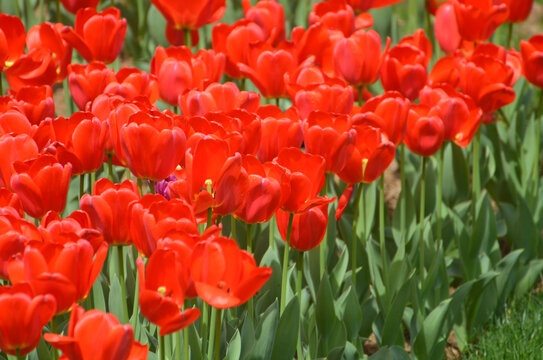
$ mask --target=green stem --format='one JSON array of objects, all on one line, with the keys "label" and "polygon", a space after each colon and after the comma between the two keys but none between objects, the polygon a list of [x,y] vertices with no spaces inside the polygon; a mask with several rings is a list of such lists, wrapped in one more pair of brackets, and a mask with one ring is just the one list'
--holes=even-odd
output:
[{"label": "green stem", "polygon": [[188,332],[188,328],[187,326],[184,330],[183,328],[184,346],[184,359],[188,359],[187,360],[190,358],[189,336]]},{"label": "green stem", "polygon": [[110,5],[110,7],[115,7],[115,1],[113,0],[111,0]]},{"label": "green stem", "polygon": [[513,22],[509,22],[508,24],[508,28],[507,39],[506,45],[508,49],[511,48],[512,37],[513,31]]},{"label": "green stem", "polygon": [[472,177],[473,177],[472,182],[472,223],[475,223],[477,215],[476,207],[477,208],[478,197],[481,191],[480,180],[480,160],[479,162],[480,154],[480,139],[481,129],[479,129],[476,134],[473,142]]},{"label": "green stem", "polygon": [[276,98],[275,99],[275,105],[280,108],[280,98],[278,97]]},{"label": "green stem", "polygon": [[57,19],[56,19],[58,23],[60,23],[62,22],[61,18],[60,1],[61,0],[56,0],[56,11]]},{"label": "green stem", "polygon": [[[351,280],[353,288],[356,288],[356,281],[357,259],[357,245],[358,241],[356,229],[359,218],[359,213],[360,211],[359,206],[363,188],[364,184],[362,183],[357,184],[359,185],[355,185],[357,188],[354,205],[354,211],[352,229],[352,235],[351,258]],[[366,232],[363,232],[362,237],[364,238]],[[366,205],[362,204],[363,208]],[[365,217],[362,221],[365,222]]]},{"label": "green stem", "polygon": [[22,356],[20,352],[20,350],[18,347],[16,350],[16,356],[17,360],[21,360],[26,358],[26,356]]},{"label": "green stem", "polygon": [[137,178],[137,185],[139,190],[140,196],[141,196],[145,195],[143,194],[142,181],[140,178],[139,178]]},{"label": "green stem", "polygon": [[85,193],[84,184],[84,182],[85,174],[80,174],[79,177],[79,198],[81,199]]},{"label": "green stem", "polygon": [[149,189],[151,194],[155,194],[155,181],[151,180],[149,180]]},{"label": "green stem", "polygon": [[275,228],[276,224],[275,215],[273,215],[269,222],[269,246],[273,249],[275,246]]},{"label": "green stem", "polygon": [[69,87],[68,78],[66,78],[63,82],[63,90],[66,106],[66,117],[72,116],[73,112],[73,106],[71,94]]},{"label": "green stem", "polygon": [[[54,315],[51,320],[51,332],[54,334],[58,334],[57,321],[57,317],[58,316]],[[53,353],[53,358],[56,360],[58,360],[59,356],[58,349],[57,349],[53,347],[52,349]]]},{"label": "green stem", "polygon": [[92,194],[94,182],[95,182],[95,172],[92,172],[88,173],[88,190],[89,194]]},{"label": "green stem", "polygon": [[405,171],[405,145],[402,143],[400,146],[400,169],[401,185],[400,222],[400,235],[402,240],[402,244],[406,244],[404,240],[406,236],[406,221],[407,197],[406,199],[407,193]]},{"label": "green stem", "polygon": [[437,205],[437,235],[436,237],[437,241],[441,241],[441,215],[442,201],[443,175],[444,153],[444,149],[447,144],[443,144],[440,150],[439,157],[439,165],[438,182]]},{"label": "green stem", "polygon": [[200,332],[202,335],[202,341],[201,345],[202,347],[201,349],[203,352],[206,347],[207,337],[208,331],[209,311],[209,307],[210,307],[207,303],[203,302],[202,305],[202,322],[200,328]]},{"label": "green stem", "polygon": [[45,16],[46,12],[45,9],[44,0],[39,0],[39,7],[40,19],[40,23],[42,23],[46,21]]},{"label": "green stem", "polygon": [[184,41],[184,45],[190,48],[192,52],[191,34],[190,29],[186,28],[183,29]]},{"label": "green stem", "polygon": [[219,309],[212,307],[211,317],[210,332],[210,337],[208,345],[208,359],[213,359],[218,360],[220,356],[220,338],[221,318],[222,312],[221,314],[221,309]]},{"label": "green stem", "polygon": [[422,289],[424,277],[424,230],[425,208],[425,180],[426,164],[427,158],[423,156],[422,161],[422,165],[420,185],[420,208],[419,231],[419,272],[421,289]]},{"label": "green stem", "polygon": [[236,221],[235,217],[232,214],[231,216],[231,237],[237,241]]},{"label": "green stem", "polygon": [[286,305],[287,277],[287,273],[289,256],[290,240],[292,228],[294,213],[289,213],[289,219],[288,223],[286,240],[285,244],[284,253],[282,273],[281,291],[280,312],[281,316]]},{"label": "green stem", "polygon": [[[326,252],[327,248],[326,247],[327,243],[326,239],[326,235],[325,233],[324,241],[320,244],[319,249],[319,273],[321,280],[323,276],[325,271],[326,256]],[[328,174],[325,174],[325,179],[322,191],[323,196],[327,196],[328,184],[329,177]]]},{"label": "green stem", "polygon": [[128,323],[129,319],[128,312],[126,297],[126,285],[125,281],[124,258],[124,247],[122,246],[117,246],[118,262],[118,267],[121,285],[123,304],[123,309],[124,319],[123,323]]},{"label": "green stem", "polygon": [[[247,251],[252,254],[252,225],[254,224],[247,223],[246,232],[246,239]],[[247,305],[248,307],[249,316],[254,320],[254,314],[253,297],[249,298]]]},{"label": "green stem", "polygon": [[164,360],[166,359],[165,352],[165,336],[159,335],[159,346],[160,360]]},{"label": "green stem", "polygon": [[537,119],[536,132],[536,142],[535,147],[536,155],[534,159],[532,174],[533,178],[532,180],[534,184],[534,198],[538,198],[539,188],[539,168],[540,146],[541,124],[541,120],[543,116],[543,89],[541,89],[540,93],[539,106],[538,111],[536,114]]},{"label": "green stem", "polygon": [[106,156],[108,156],[108,167],[109,177],[112,182],[115,182],[114,175],[112,160],[112,154],[110,153]]},{"label": "green stem", "polygon": [[384,215],[385,211],[384,192],[384,173],[380,178],[380,192],[379,201],[380,205],[379,210],[379,221],[380,227],[379,231],[380,241],[380,249],[382,260],[382,264],[383,278],[386,284],[387,278],[387,260],[385,238],[385,222]]},{"label": "green stem", "polygon": [[[19,0],[15,0],[16,15],[18,18],[22,18],[21,8],[20,7]],[[57,0],[57,7],[58,5],[58,1],[60,0]]]},{"label": "green stem", "polygon": [[178,114],[179,108],[176,104],[174,107],[173,105],[173,112],[174,114]]},{"label": "green stem", "polygon": [[302,290],[303,272],[304,252],[298,250],[297,274],[297,294],[300,308],[299,327],[298,337],[297,341],[297,345],[298,359],[303,359],[302,346],[302,309],[301,311],[302,305]]},{"label": "green stem", "polygon": [[3,88],[3,72],[0,72],[0,96],[3,96],[4,93]]},{"label": "green stem", "polygon": [[206,229],[209,228],[212,224],[212,209],[210,206],[207,211],[207,218]]}]

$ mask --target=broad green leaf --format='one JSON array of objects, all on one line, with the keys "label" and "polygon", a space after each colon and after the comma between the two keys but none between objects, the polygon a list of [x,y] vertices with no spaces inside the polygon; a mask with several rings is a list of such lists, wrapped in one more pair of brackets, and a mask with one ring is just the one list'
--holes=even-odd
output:
[{"label": "broad green leaf", "polygon": [[322,339],[322,341],[327,342],[332,332],[332,325],[337,318],[333,295],[327,273],[326,275],[325,273],[320,283],[317,297],[315,315],[317,328]]},{"label": "broad green leaf", "polygon": [[236,331],[233,337],[227,345],[226,360],[236,360],[240,359],[241,355],[241,339],[239,330],[236,330]]},{"label": "broad green leaf", "polygon": [[341,320],[342,318],[344,323],[347,331],[348,338],[353,341],[358,340],[358,334],[362,325],[363,317],[362,310],[356,296],[354,289],[351,286],[346,292],[346,296],[342,296],[341,303],[337,303],[337,308],[342,310],[339,315]]},{"label": "broad green leaf", "polygon": [[114,274],[112,278],[109,295],[108,305],[109,303],[108,311],[116,316],[122,323],[124,318],[123,302],[127,300],[123,298],[121,286],[119,278],[117,274]]},{"label": "broad green leaf", "polygon": [[395,293],[391,303],[390,309],[387,309],[387,313],[385,313],[385,320],[382,331],[381,345],[392,345],[403,344],[403,334],[401,330],[401,324],[405,307],[410,296],[411,288],[411,282],[413,278],[414,272],[413,270],[407,277],[406,281],[402,285],[400,289]]},{"label": "broad green leaf", "polygon": [[346,273],[349,263],[349,253],[346,246],[344,246],[339,259],[335,266],[332,270],[331,277],[331,285],[333,293],[337,294],[345,280]]},{"label": "broad green leaf", "polygon": [[279,306],[278,301],[275,301],[260,317],[255,333],[256,337],[254,345],[251,352],[247,358],[250,359],[261,359],[265,360],[270,358],[272,353],[273,345],[276,334],[278,323]]},{"label": "broad green leaf", "polygon": [[526,266],[523,274],[519,276],[515,289],[515,294],[518,296],[525,294],[532,289],[535,283],[540,277],[543,270],[543,259],[534,259]]},{"label": "broad green leaf", "polygon": [[406,351],[402,348],[398,346],[394,346],[388,347],[388,346],[379,349],[376,353],[369,357],[368,360],[409,360],[409,356]]},{"label": "broad green leaf", "polygon": [[296,350],[297,341],[299,334],[300,312],[300,306],[297,298],[292,298],[290,302],[287,305],[280,319],[273,347],[271,359],[277,360],[286,359],[292,359]]},{"label": "broad green leaf", "polygon": [[194,323],[186,327],[184,331],[188,331],[189,337],[189,343],[190,347],[191,359],[195,360],[198,359],[203,359],[203,355],[201,352],[201,341],[197,331]]},{"label": "broad green leaf", "polygon": [[450,206],[458,202],[466,200],[470,198],[469,173],[468,165],[463,152],[461,148],[454,144],[446,147],[444,156],[443,179],[443,201]]}]

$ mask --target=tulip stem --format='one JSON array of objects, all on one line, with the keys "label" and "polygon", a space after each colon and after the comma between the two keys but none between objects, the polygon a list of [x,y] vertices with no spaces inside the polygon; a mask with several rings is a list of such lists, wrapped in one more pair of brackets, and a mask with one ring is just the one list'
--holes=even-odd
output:
[{"label": "tulip stem", "polygon": [[511,48],[511,43],[512,39],[513,29],[514,23],[513,22],[509,22],[508,25],[508,29],[507,40],[506,44],[507,48]]},{"label": "tulip stem", "polygon": [[207,211],[207,220],[206,229],[210,227],[212,224],[212,209],[210,206]]},{"label": "tulip stem", "polygon": [[[406,226],[406,211],[407,200],[406,195],[407,187],[406,189],[405,166],[405,145],[402,143],[400,146],[400,166],[401,188],[401,192],[400,215],[400,235],[403,240],[406,236],[405,232]],[[401,242],[405,245],[405,240]]]},{"label": "tulip stem", "polygon": [[235,217],[232,214],[231,216],[231,237],[237,241],[236,221]]},{"label": "tulip stem", "polygon": [[214,307],[212,307],[211,317],[210,332],[210,337],[208,345],[208,359],[219,359],[220,355],[220,336],[221,318],[221,314],[222,316],[221,310]]},{"label": "tulip stem", "polygon": [[[62,22],[61,19],[60,0],[56,0],[56,11],[57,19],[56,19],[58,23],[60,23]],[[18,1],[15,2],[18,3]]]},{"label": "tulip stem", "polygon": [[537,121],[536,126],[536,142],[535,147],[536,155],[535,153],[533,168],[532,173],[534,185],[534,198],[537,199],[539,191],[539,168],[540,146],[541,120],[543,116],[543,89],[541,89],[539,102],[539,106],[538,110],[536,114]]},{"label": "tulip stem", "polygon": [[20,350],[18,347],[16,350],[16,358],[19,360],[25,359],[26,357],[27,356],[22,356],[20,352]]},{"label": "tulip stem", "polygon": [[186,329],[183,329],[184,355],[184,359],[189,359],[190,357],[190,353],[189,348],[190,350],[189,344],[189,340],[188,327],[184,328]]},{"label": "tulip stem", "polygon": [[479,163],[480,151],[480,138],[481,130],[479,129],[476,134],[473,143],[473,148],[472,171],[472,224],[474,224],[476,220],[477,214],[476,208],[477,208],[478,197],[481,191],[480,186],[480,172],[479,168],[480,162]]},{"label": "tulip stem", "polygon": [[[324,241],[320,244],[319,249],[319,273],[321,280],[323,276],[325,271],[326,255],[326,244],[327,246],[326,238],[326,234],[325,237]],[[324,184],[322,190],[322,192],[323,196],[327,196],[328,188],[328,182],[329,178],[325,173]]]},{"label": "tulip stem", "polygon": [[380,239],[380,249],[382,260],[382,266],[383,278],[386,284],[387,278],[387,261],[385,241],[385,221],[384,214],[385,210],[384,193],[384,173],[380,178],[380,194],[379,201],[380,205],[379,210],[379,221],[380,227],[379,231]]},{"label": "tulip stem", "polygon": [[165,336],[161,335],[159,335],[159,346],[160,360],[165,360],[166,356],[165,355]]},{"label": "tulip stem", "polygon": [[275,215],[273,215],[269,222],[269,246],[273,249],[275,246]]},{"label": "tulip stem", "polygon": [[420,285],[422,290],[423,286],[424,274],[424,230],[425,208],[425,180],[426,164],[427,158],[423,156],[422,160],[422,164],[420,184],[420,202],[419,237],[419,267]]},{"label": "tulip stem", "polygon": [[297,274],[297,294],[300,308],[299,317],[299,329],[298,334],[297,347],[298,359],[303,359],[302,346],[302,287],[303,275],[304,255],[304,251],[298,251]]},{"label": "tulip stem", "polygon": [[89,194],[92,194],[94,182],[95,182],[95,172],[90,172],[88,175],[88,190]]},{"label": "tulip stem", "polygon": [[281,292],[280,311],[280,315],[282,315],[286,304],[287,278],[287,274],[289,255],[289,251],[291,234],[294,214],[290,212],[287,230],[287,234],[285,243],[283,263],[282,273]]},{"label": "tulip stem", "polygon": [[108,155],[108,169],[110,180],[113,182],[115,182],[114,177],[113,167],[112,160],[112,155],[110,152]]},{"label": "tulip stem", "polygon": [[[357,186],[357,190],[355,198],[353,219],[352,232],[351,260],[351,277],[352,287],[356,289],[356,281],[357,259],[357,244],[358,240],[356,231],[359,218],[359,214],[360,210],[359,208],[360,200],[362,194],[363,188],[363,183],[359,183]],[[362,238],[364,238],[365,234],[365,229],[363,229]],[[361,220],[365,223],[365,217]],[[362,206],[366,206],[363,203]]]},{"label": "tulip stem", "polygon": [[155,181],[151,180],[149,180],[149,186],[150,194],[155,194]]},{"label": "tulip stem", "polygon": [[[57,324],[57,319],[56,315],[54,315],[51,320],[51,331],[53,334],[57,334],[58,333]],[[56,360],[58,360],[59,356],[58,351],[57,349],[53,347],[52,349],[53,351],[53,358]]]},{"label": "tulip stem", "polygon": [[63,82],[63,90],[66,106],[66,113],[65,115],[67,118],[72,115],[73,111],[73,107],[70,89],[69,90],[69,85],[68,78],[66,78]]},{"label": "tulip stem", "polygon": [[186,28],[183,28],[184,44],[186,46],[192,51],[192,49],[191,44],[192,46],[191,37],[191,33],[190,29]]},{"label": "tulip stem", "polygon": [[137,185],[139,190],[140,196],[143,196],[142,181],[140,178],[137,178]]},{"label": "tulip stem", "polygon": [[275,105],[280,108],[280,99],[281,98],[277,97],[275,99]]},{"label": "tulip stem", "polygon": [[84,174],[80,174],[79,177],[79,198],[81,199],[83,196],[85,192],[84,187],[84,179],[85,175]]},{"label": "tulip stem", "polygon": [[[252,254],[252,225],[254,224],[247,223],[246,232],[246,239],[247,251]],[[253,298],[251,297],[248,301],[247,305],[248,307],[249,316],[254,320],[254,315]]]},{"label": "tulip stem", "polygon": [[444,148],[446,144],[443,144],[440,150],[439,157],[439,165],[438,182],[437,205],[437,234],[436,238],[438,242],[441,241],[441,218],[442,196],[443,178],[443,174],[444,152]]},{"label": "tulip stem", "polygon": [[3,96],[3,75],[2,77],[3,72],[0,72],[0,96]]},{"label": "tulip stem", "polygon": [[125,281],[124,258],[124,247],[120,245],[118,247],[117,245],[118,262],[119,274],[121,285],[122,296],[123,302],[123,307],[124,319],[123,323],[127,324],[129,320],[127,304],[126,299],[126,286]]}]

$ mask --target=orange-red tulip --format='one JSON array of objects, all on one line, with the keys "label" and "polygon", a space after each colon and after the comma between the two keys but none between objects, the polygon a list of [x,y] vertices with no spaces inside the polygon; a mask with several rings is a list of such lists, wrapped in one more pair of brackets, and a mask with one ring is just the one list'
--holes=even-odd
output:
[{"label": "orange-red tulip", "polygon": [[99,95],[103,93],[107,85],[115,81],[115,74],[112,69],[107,68],[104,63],[98,62],[94,62],[86,65],[76,64],[72,64],[68,66],[69,76],[69,87],[74,101],[80,110],[85,110],[87,103],[91,102]]},{"label": "orange-red tulip", "polygon": [[55,113],[55,105],[53,99],[53,93],[52,88],[48,85],[44,85],[40,86],[25,86],[18,91],[12,94],[13,98],[12,105],[23,113],[33,125],[38,125],[43,120],[48,117],[54,117]]},{"label": "orange-red tulip", "polygon": [[520,45],[523,63],[523,73],[527,80],[536,86],[543,88],[543,34],[539,34],[531,37],[529,41],[521,41]]},{"label": "orange-red tulip", "polygon": [[508,19],[509,11],[507,5],[493,0],[453,0],[458,28],[463,39],[470,41],[480,42],[488,40],[497,28],[500,25]]},{"label": "orange-red tulip", "polygon": [[0,158],[0,187],[5,187],[11,190],[11,185],[10,180],[15,171],[12,164],[16,161],[23,161],[35,158],[38,154],[38,148],[35,142],[28,135],[24,134],[15,136],[12,134],[8,134],[0,136],[0,152],[2,155]]},{"label": "orange-red tulip", "polygon": [[5,14],[0,14],[0,71],[4,70],[4,68],[12,65],[15,60],[25,52],[25,43],[26,31],[22,21],[18,17]]},{"label": "orange-red tulip", "polygon": [[301,147],[303,140],[302,123],[299,116],[293,107],[283,113],[276,105],[267,105],[261,107],[257,110],[257,114],[261,117],[261,131],[262,135],[259,149],[257,154],[259,159],[263,162],[271,161],[276,157],[283,148],[294,147]]},{"label": "orange-red tulip", "polygon": [[[300,251],[307,251],[315,248],[321,243],[325,235],[328,221],[328,202],[307,210],[299,214],[293,215],[293,220],[290,241],[289,245],[294,248]],[[286,241],[286,237],[289,218],[289,213],[279,209],[276,214],[277,225],[283,241]]]},{"label": "orange-red tulip", "polygon": [[83,9],[88,7],[95,8],[96,8],[100,0],[60,0],[64,8],[68,11],[73,14],[76,14],[79,9]]},{"label": "orange-red tulip", "polygon": [[134,68],[124,67],[117,72],[116,76],[116,81],[107,84],[103,92],[111,94],[116,94],[130,100],[133,100],[141,96],[146,97],[150,103],[155,103],[158,98],[158,83],[155,76],[144,71]]}]

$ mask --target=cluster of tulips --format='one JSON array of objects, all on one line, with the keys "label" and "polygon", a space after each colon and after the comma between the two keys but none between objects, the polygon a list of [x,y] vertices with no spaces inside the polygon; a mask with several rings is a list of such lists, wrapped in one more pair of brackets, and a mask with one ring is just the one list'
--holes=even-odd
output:
[{"label": "cluster of tulips", "polygon": [[[242,1],[244,17],[231,24],[217,23],[211,30],[212,49],[195,49],[203,41],[198,29],[221,19],[226,9],[225,0],[188,1],[150,0],[166,20],[165,36],[171,47],[157,46],[147,72],[134,67],[117,67],[128,23],[116,6],[97,11],[99,0],[57,0],[57,6],[75,15],[74,26],[44,22],[26,29],[20,17],[0,13],[0,70],[10,87],[0,101],[0,324],[0,350],[21,358],[35,349],[42,338],[66,359],[146,359],[150,350],[165,358],[165,338],[198,321],[200,338],[208,338],[207,356],[217,358],[226,352],[221,345],[221,319],[227,319],[222,311],[246,304],[248,318],[256,316],[252,298],[272,276],[272,268],[256,264],[254,253],[256,234],[268,229],[270,248],[275,245],[275,228],[285,242],[279,305],[281,314],[296,293],[302,304],[304,253],[320,246],[333,215],[338,222],[348,207],[354,207],[353,232],[345,241],[350,255],[350,286],[357,287],[356,275],[366,263],[357,258],[357,244],[369,242],[370,230],[356,231],[363,185],[381,179],[398,152],[404,167],[404,144],[412,153],[422,156],[422,179],[428,158],[441,150],[441,164],[446,141],[465,148],[473,142],[473,204],[480,193],[479,166],[480,127],[499,119],[502,107],[515,101],[514,85],[521,76],[543,89],[543,34],[520,43],[520,52],[487,42],[501,24],[525,21],[532,7],[532,0],[426,0],[426,11],[434,16],[435,31],[418,29],[393,45],[374,30],[370,9],[388,6],[400,0],[330,0],[314,3],[308,15],[308,27],[294,27],[287,37],[284,7],[274,0]],[[120,284],[124,305],[120,318],[98,309],[92,294],[99,276]],[[159,344],[143,345],[138,341],[140,314],[158,329]],[[63,88],[67,98],[67,117],[56,116],[52,87]],[[383,273],[389,263],[385,238],[384,206],[381,200],[379,228]],[[295,293],[288,279],[289,263],[294,263],[289,248],[299,251]],[[299,359],[308,357],[301,323],[294,336]],[[192,354],[186,332],[177,338],[176,354]],[[532,177],[536,190],[539,182],[539,125]],[[79,181],[78,209],[66,215],[65,207]],[[326,270],[326,255],[335,253],[323,242],[319,250],[321,276]],[[126,273],[137,273],[135,293],[130,294],[126,287]],[[417,273],[422,282],[426,273],[421,240]],[[434,239],[441,240],[441,204],[437,204],[438,227]],[[59,329],[58,319],[69,313],[69,324]],[[433,60],[437,44],[446,55]],[[421,238],[424,231],[424,210],[420,211]],[[244,227],[244,240],[235,230]],[[128,310],[128,298],[133,306],[131,317]]]}]

